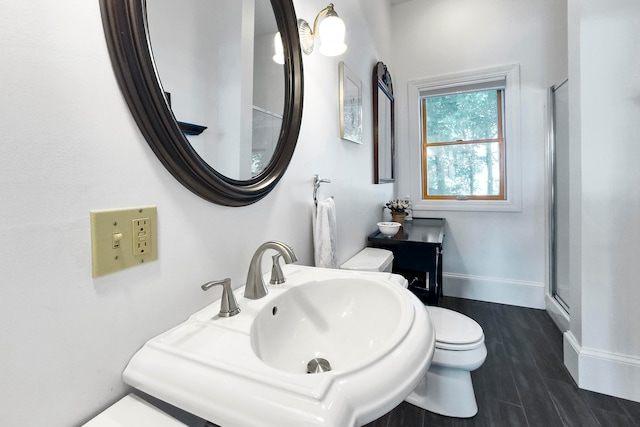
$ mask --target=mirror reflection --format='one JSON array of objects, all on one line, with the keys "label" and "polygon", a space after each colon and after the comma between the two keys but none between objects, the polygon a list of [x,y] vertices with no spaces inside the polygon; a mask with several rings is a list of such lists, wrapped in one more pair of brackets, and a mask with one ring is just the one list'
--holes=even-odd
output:
[{"label": "mirror reflection", "polygon": [[147,16],[150,42],[159,78],[165,92],[169,93],[168,101],[177,121],[205,129],[201,133],[186,135],[188,141],[202,159],[224,176],[238,180],[247,180],[260,174],[271,160],[280,136],[284,107],[285,77],[284,66],[274,61],[274,46],[279,42],[277,25],[270,0],[154,0],[147,3]]},{"label": "mirror reflection", "polygon": [[392,131],[391,122],[391,109],[392,105],[391,101],[380,87],[378,87],[378,160],[378,176],[383,180],[393,178],[393,167],[392,169],[393,160],[391,155],[392,151],[391,146]]}]

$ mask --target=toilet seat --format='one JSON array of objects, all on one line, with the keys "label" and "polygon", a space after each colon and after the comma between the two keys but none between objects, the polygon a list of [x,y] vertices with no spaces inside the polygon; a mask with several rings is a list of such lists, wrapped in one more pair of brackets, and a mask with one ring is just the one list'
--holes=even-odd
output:
[{"label": "toilet seat", "polygon": [[430,306],[426,306],[427,311],[434,324],[434,328],[436,332],[436,348],[452,351],[463,351],[472,350],[481,346],[484,344],[484,334],[480,325],[472,319],[462,314],[452,310],[440,307]]}]

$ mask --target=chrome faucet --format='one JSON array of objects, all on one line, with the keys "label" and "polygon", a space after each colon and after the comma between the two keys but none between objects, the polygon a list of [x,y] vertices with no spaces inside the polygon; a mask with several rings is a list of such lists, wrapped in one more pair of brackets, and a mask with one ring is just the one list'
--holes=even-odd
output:
[{"label": "chrome faucet", "polygon": [[[287,245],[281,242],[275,241],[269,241],[264,243],[257,249],[252,258],[250,264],[246,283],[244,297],[250,299],[259,299],[267,295],[268,291],[263,279],[263,274],[261,270],[262,258],[264,252],[269,249],[275,250],[280,254],[287,264],[296,262],[297,258],[292,249]],[[279,284],[285,281],[284,275],[278,278]],[[274,263],[277,263],[277,258],[274,258]]]},{"label": "chrome faucet", "polygon": [[240,309],[231,288],[231,278],[226,278],[221,280],[211,281],[204,284],[201,287],[205,292],[214,286],[219,285],[223,286],[223,291],[221,299],[221,306],[219,314],[219,317],[231,317],[237,315],[240,311]]}]

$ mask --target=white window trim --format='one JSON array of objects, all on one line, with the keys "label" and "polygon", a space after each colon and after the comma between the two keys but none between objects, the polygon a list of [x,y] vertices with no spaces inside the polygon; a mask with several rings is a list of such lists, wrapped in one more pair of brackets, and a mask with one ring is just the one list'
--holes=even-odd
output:
[{"label": "white window trim", "polygon": [[[426,211],[440,210],[461,211],[477,211],[518,212],[522,211],[522,181],[520,111],[520,73],[518,63],[499,67],[408,81],[409,120],[410,171],[410,192],[412,200],[412,210],[415,217],[430,216]],[[504,78],[506,82],[505,89],[505,112],[504,117],[506,149],[506,200],[422,200],[421,153],[422,130],[420,112],[420,92],[424,91],[442,89],[471,84],[479,83]]]}]

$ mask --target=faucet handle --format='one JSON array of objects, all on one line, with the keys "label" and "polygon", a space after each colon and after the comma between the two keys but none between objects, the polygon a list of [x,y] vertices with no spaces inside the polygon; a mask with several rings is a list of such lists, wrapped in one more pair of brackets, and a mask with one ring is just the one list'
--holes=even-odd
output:
[{"label": "faucet handle", "polygon": [[231,278],[226,278],[221,280],[211,281],[204,284],[200,287],[205,291],[210,290],[213,286],[220,285],[223,287],[223,291],[221,299],[221,306],[219,314],[220,317],[231,317],[237,315],[240,311],[240,309],[231,288]]},{"label": "faucet handle", "polygon": [[285,283],[286,280],[282,271],[279,261],[281,257],[281,253],[276,253],[278,254],[272,256],[272,260],[273,262],[271,275],[270,284],[280,284]]}]

